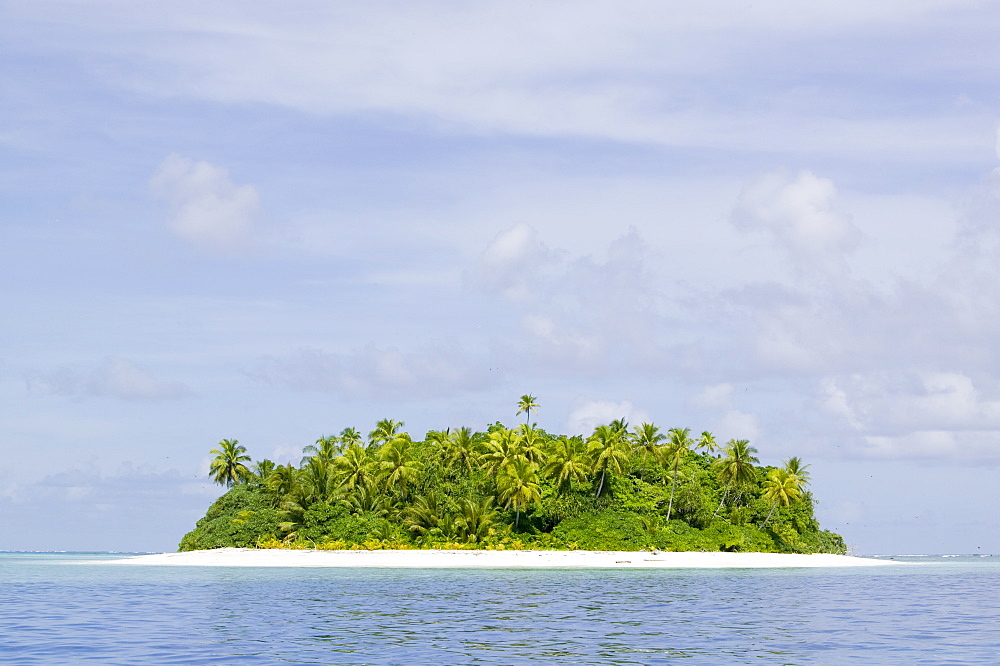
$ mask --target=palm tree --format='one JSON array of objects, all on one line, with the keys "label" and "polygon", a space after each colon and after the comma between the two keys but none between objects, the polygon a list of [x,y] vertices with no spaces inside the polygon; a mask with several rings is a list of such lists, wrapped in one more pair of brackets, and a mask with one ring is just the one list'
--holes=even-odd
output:
[{"label": "palm tree", "polygon": [[390,419],[382,419],[376,423],[375,429],[370,432],[368,436],[369,440],[369,449],[373,448],[381,443],[386,443],[392,440],[397,434],[399,430],[404,424],[402,421],[394,421]]},{"label": "palm tree", "polygon": [[400,437],[392,440],[380,450],[378,468],[384,482],[388,485],[397,488],[399,498],[405,498],[408,487],[414,483],[419,477],[421,467],[420,463],[413,459],[410,451],[409,440]]},{"label": "palm tree", "polygon": [[756,478],[754,463],[760,462],[755,455],[758,451],[755,447],[750,446],[748,440],[730,440],[727,445],[723,457],[717,463],[717,477],[720,482],[725,484],[723,496],[713,516],[717,516],[725,502],[731,488],[738,488],[748,484]]},{"label": "palm tree", "polygon": [[633,430],[632,440],[635,446],[635,449],[642,452],[644,465],[647,462],[650,455],[654,456],[658,453],[659,443],[668,438],[662,434],[657,426],[651,423],[643,423],[639,426],[635,426]]},{"label": "palm tree", "polygon": [[363,443],[363,439],[360,433],[353,427],[347,427],[342,430],[339,436],[342,449],[347,447],[353,444],[360,445]]},{"label": "palm tree", "polygon": [[666,519],[669,522],[671,514],[678,474],[679,464],[683,456],[694,444],[690,437],[690,429],[684,429],[674,428],[669,431],[668,443],[666,446],[666,458],[672,465],[672,480],[670,497]]},{"label": "palm tree", "polygon": [[280,498],[281,498],[293,493],[298,484],[299,470],[290,464],[280,465],[268,476],[268,487]]},{"label": "palm tree", "polygon": [[268,477],[269,477],[276,467],[275,462],[269,459],[264,459],[254,464],[252,474],[255,484],[266,485]]},{"label": "palm tree", "polygon": [[334,464],[337,474],[337,479],[341,487],[349,491],[361,486],[367,486],[371,479],[372,461],[366,449],[358,444],[354,444],[347,448],[342,456],[338,457]]},{"label": "palm tree", "polygon": [[544,458],[544,454],[542,450],[544,443],[543,436],[532,426],[527,424],[523,424],[517,428],[517,445],[518,454],[534,463],[540,463]]},{"label": "palm tree", "polygon": [[307,497],[309,502],[328,502],[335,489],[335,471],[332,463],[328,463],[317,457],[308,458],[300,474],[299,479],[306,487],[308,493]]},{"label": "palm tree", "polygon": [[771,508],[762,525],[766,525],[778,504],[787,507],[801,499],[801,490],[802,482],[800,478],[784,469],[775,468],[770,470],[764,482],[764,498],[771,503]]},{"label": "palm tree", "polygon": [[389,497],[378,489],[370,485],[360,485],[348,494],[340,498],[339,503],[347,507],[350,512],[355,515],[370,513],[380,516],[387,516],[391,507]]},{"label": "palm tree", "polygon": [[446,450],[451,441],[451,428],[447,428],[441,431],[433,430],[428,431],[425,436],[425,441],[434,444],[436,448],[440,451]]},{"label": "palm tree", "polygon": [[306,465],[311,458],[315,458],[326,464],[332,463],[335,457],[341,453],[341,445],[340,438],[335,436],[323,436],[316,440],[315,444],[306,446],[303,450],[304,456],[300,462],[300,466]]},{"label": "palm tree", "polygon": [[533,410],[537,411],[539,405],[535,402],[537,398],[529,394],[524,394],[520,399],[518,403],[518,411],[516,412],[516,416],[526,412],[526,419],[525,423],[529,423],[532,409]]},{"label": "palm tree", "polygon": [[291,541],[296,538],[298,529],[302,526],[307,508],[303,506],[304,502],[298,498],[284,501],[280,505],[282,516],[285,520],[278,524],[278,528],[285,533],[285,541]]},{"label": "palm tree", "polygon": [[596,427],[594,432],[589,440],[589,450],[593,459],[592,468],[594,474],[600,473],[600,479],[594,496],[599,498],[604,491],[607,474],[610,471],[616,474],[623,474],[628,458],[625,435],[622,430],[613,428],[609,425],[601,425]]},{"label": "palm tree", "polygon": [[491,528],[495,514],[493,507],[493,496],[487,496],[477,502],[468,498],[462,499],[459,503],[459,512],[454,522],[457,534],[466,541],[475,543],[480,541],[491,533]]},{"label": "palm tree", "polygon": [[628,427],[627,420],[626,422],[624,418],[620,418],[613,421],[609,424],[612,429],[618,431],[624,435],[627,435]]},{"label": "palm tree", "polygon": [[419,536],[428,536],[436,531],[444,514],[443,503],[436,491],[430,490],[427,494],[417,497],[411,506],[405,509],[402,514],[404,526],[411,532]]},{"label": "palm tree", "polygon": [[512,463],[514,459],[520,457],[520,444],[518,434],[514,431],[507,428],[491,432],[489,440],[486,444],[486,451],[480,458],[487,473],[491,475],[495,475],[504,468]]},{"label": "palm tree", "polygon": [[792,457],[784,461],[784,468],[788,473],[797,477],[800,481],[802,486],[808,485],[811,479],[811,474],[807,471],[810,465],[806,464],[798,457]]},{"label": "palm tree", "polygon": [[428,445],[432,458],[439,463],[441,467],[447,471],[453,445],[450,427],[440,431],[434,430],[429,430],[426,434],[424,440]]},{"label": "palm tree", "polygon": [[238,440],[224,439],[220,441],[217,449],[213,449],[209,452],[217,456],[210,462],[210,476],[215,483],[229,487],[249,480],[252,475],[250,471],[244,463],[251,460],[250,456],[246,455],[246,448],[239,444]]},{"label": "palm tree", "polygon": [[469,427],[462,427],[451,433],[451,444],[449,448],[446,462],[448,466],[467,472],[471,472],[475,465],[477,454],[477,435]]},{"label": "palm tree", "polygon": [[523,457],[517,457],[507,466],[503,468],[497,479],[497,486],[501,499],[505,502],[504,506],[508,508],[514,507],[516,513],[514,528],[518,529],[520,513],[541,499],[540,487],[537,474],[537,466]]},{"label": "palm tree", "polygon": [[571,489],[573,481],[585,482],[587,478],[587,471],[589,467],[585,450],[581,438],[562,436],[555,443],[553,451],[548,457],[548,461],[542,471],[543,476],[555,480],[558,492],[565,493]]},{"label": "palm tree", "polygon": [[696,448],[703,449],[708,453],[713,453],[718,447],[715,437],[711,432],[704,430],[696,444]]}]

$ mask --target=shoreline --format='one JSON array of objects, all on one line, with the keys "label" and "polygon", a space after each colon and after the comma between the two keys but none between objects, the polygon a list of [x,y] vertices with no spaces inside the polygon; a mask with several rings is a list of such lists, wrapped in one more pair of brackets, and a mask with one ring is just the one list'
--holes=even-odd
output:
[{"label": "shoreline", "polygon": [[100,562],[104,564],[155,566],[261,567],[364,568],[456,568],[583,569],[795,568],[885,566],[907,564],[902,562],[833,554],[791,554],[769,553],[627,551],[485,550],[297,550],[221,548],[220,549],[144,555]]}]

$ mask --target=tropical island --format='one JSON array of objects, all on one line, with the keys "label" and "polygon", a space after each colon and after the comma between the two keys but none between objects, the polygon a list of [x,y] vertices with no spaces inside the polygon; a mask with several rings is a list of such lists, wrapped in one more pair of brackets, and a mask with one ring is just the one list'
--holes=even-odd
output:
[{"label": "tropical island", "polygon": [[681,551],[845,554],[843,537],[820,528],[814,514],[808,466],[795,456],[779,467],[758,465],[757,450],[746,440],[731,440],[720,446],[709,431],[693,438],[689,428],[662,430],[650,422],[631,427],[622,419],[596,427],[589,437],[550,434],[529,421],[538,408],[535,396],[523,395],[515,416],[525,414],[524,423],[510,429],[498,421],[479,433],[467,427],[428,432],[419,442],[404,431],[402,421],[380,420],[366,438],[352,427],[305,447],[299,465],[252,460],[238,440],[223,439],[211,453],[210,478],[229,489],[181,541],[179,551],[225,548],[346,550],[461,549],[490,550]]}]

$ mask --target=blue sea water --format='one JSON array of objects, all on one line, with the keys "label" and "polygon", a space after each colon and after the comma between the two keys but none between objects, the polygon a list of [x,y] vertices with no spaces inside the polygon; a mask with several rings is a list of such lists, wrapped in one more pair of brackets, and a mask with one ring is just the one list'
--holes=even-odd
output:
[{"label": "blue sea water", "polygon": [[101,564],[122,555],[66,553],[53,554],[0,553],[0,662],[21,664],[382,663],[514,663],[701,664],[739,663],[770,664],[1000,664],[1000,557],[928,557],[896,559],[919,564],[887,567],[747,570],[466,570],[149,567]]}]

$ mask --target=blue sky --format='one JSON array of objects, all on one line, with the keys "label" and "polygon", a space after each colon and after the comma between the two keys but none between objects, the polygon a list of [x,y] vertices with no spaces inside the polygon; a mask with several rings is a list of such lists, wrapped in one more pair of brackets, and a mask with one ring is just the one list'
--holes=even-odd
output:
[{"label": "blue sky", "polygon": [[998,6],[987,2],[631,2],[333,3],[68,1],[10,2],[0,7],[0,301],[4,314],[0,331],[0,512],[4,549],[171,550],[220,491],[206,483],[208,452],[222,438],[238,438],[256,458],[292,460],[317,437],[391,416],[417,437],[429,429],[514,420],[516,398],[529,391],[540,399],[539,424],[549,430],[581,432],[617,417],[750,439],[768,464],[798,454],[811,463],[820,520],[862,552],[1000,552],[998,469],[1000,458],[1000,178]]}]

